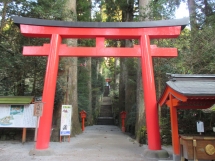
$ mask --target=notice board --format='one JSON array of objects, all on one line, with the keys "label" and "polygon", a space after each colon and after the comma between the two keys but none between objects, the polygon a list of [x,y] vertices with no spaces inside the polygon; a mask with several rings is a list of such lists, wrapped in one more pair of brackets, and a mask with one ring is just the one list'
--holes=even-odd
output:
[{"label": "notice board", "polygon": [[36,116],[33,116],[34,106],[33,104],[29,104],[27,105],[0,105],[0,127],[4,127],[21,128],[34,128],[36,127],[36,123],[37,119]]},{"label": "notice board", "polygon": [[60,136],[64,136],[72,134],[71,133],[71,123],[72,109],[72,105],[62,105],[61,118],[61,125],[60,132]]}]

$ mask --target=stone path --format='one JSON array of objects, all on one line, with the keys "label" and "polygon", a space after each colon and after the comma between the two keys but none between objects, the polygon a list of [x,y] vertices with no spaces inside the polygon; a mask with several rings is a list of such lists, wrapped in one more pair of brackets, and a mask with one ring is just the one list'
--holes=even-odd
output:
[{"label": "stone path", "polygon": [[[54,153],[49,156],[30,156],[29,154],[30,150],[34,149],[34,142],[26,142],[24,145],[17,141],[0,141],[0,161],[52,161],[113,161],[158,161],[155,159],[149,159],[144,157],[144,151],[148,147],[145,145],[141,146],[134,140],[127,135],[121,132],[119,128],[115,126],[103,125],[95,125],[86,127],[83,133],[75,137],[71,138],[70,142],[61,142],[63,143],[55,142],[51,142],[49,150],[50,150]],[[171,153],[171,148],[167,148]]]},{"label": "stone path", "polygon": [[[33,142],[27,142],[24,144],[18,141],[0,141],[0,161],[167,161],[171,161],[172,158],[163,159],[147,158],[144,155],[144,151],[148,149],[146,145],[140,145],[133,139],[127,135],[121,132],[121,131],[118,127],[109,125],[95,125],[86,127],[83,133],[75,137],[71,138],[70,142],[61,142],[63,143],[55,142],[50,142],[50,146],[49,150],[53,153],[48,156],[30,156],[28,153],[34,149],[35,143]],[[172,156],[172,147],[161,147],[169,152],[170,156]]]}]

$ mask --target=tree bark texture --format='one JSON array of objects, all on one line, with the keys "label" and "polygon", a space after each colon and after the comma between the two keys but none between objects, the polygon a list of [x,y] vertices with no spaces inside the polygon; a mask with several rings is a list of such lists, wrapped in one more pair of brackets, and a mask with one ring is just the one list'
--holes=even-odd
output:
[{"label": "tree bark texture", "polygon": [[188,8],[190,17],[190,22],[191,30],[194,29],[198,28],[197,27],[196,18],[196,7],[195,0],[187,0],[188,4]]},{"label": "tree bark texture", "polygon": [[[62,104],[72,105],[72,112],[71,119],[72,123],[71,126],[71,136],[75,136],[77,134],[81,133],[81,126],[79,120],[78,106],[77,87],[77,57],[67,57],[65,58],[61,58],[60,62],[61,64],[62,71],[59,75],[58,81],[59,80],[60,81],[60,85],[64,92],[63,100],[61,104],[60,103],[55,111],[55,112],[54,116],[57,121],[57,128],[60,127],[61,107]],[[65,13],[72,13],[72,15],[66,14],[69,16],[64,18],[67,21],[75,21],[76,19],[76,0],[67,0],[66,2],[65,9]],[[75,39],[68,39],[64,40],[68,46],[77,46],[77,40]]]},{"label": "tree bark texture", "polygon": [[89,125],[93,125],[93,121],[92,108],[92,72],[91,67],[92,61],[90,60],[92,60],[90,56],[88,59],[87,57],[87,62],[86,66],[88,73],[88,87],[89,95],[88,93],[89,101],[88,109],[89,113],[87,115],[88,118],[87,121]]},{"label": "tree bark texture", "polygon": [[[141,61],[142,60],[138,59],[137,72],[137,85],[136,96],[137,94],[136,100],[137,104],[136,115],[136,123],[135,127],[136,139],[138,141],[140,141],[141,137],[142,134],[140,133],[141,129],[142,128],[146,126],[145,115],[144,95],[143,89],[142,78],[142,70]],[[142,8],[146,8],[150,1],[148,0],[139,0],[139,9],[140,15],[147,14],[147,13],[143,13],[145,10]],[[144,20],[141,16],[140,19],[140,21],[142,21]],[[146,11],[147,12],[148,12],[148,10]]]}]

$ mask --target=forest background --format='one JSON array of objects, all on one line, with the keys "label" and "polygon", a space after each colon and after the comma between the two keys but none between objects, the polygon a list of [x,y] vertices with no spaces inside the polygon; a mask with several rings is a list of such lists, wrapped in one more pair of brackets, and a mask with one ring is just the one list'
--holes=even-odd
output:
[{"label": "forest background", "polygon": [[[21,35],[18,27],[13,24],[11,16],[19,16],[53,20],[72,21],[105,22],[122,22],[145,21],[174,19],[175,10],[183,3],[187,4],[190,18],[190,26],[185,28],[177,39],[160,40],[156,39],[152,40],[151,44],[155,44],[160,47],[174,47],[178,48],[178,57],[173,59],[155,58],[153,60],[155,76],[157,100],[161,96],[162,92],[165,87],[165,83],[168,79],[166,73],[183,74],[215,74],[215,4],[214,0],[128,0],[21,0],[0,0],[0,16],[1,20],[0,33],[0,96],[33,96],[38,97],[42,96],[47,57],[23,57],[22,52],[22,46],[39,46],[49,42],[49,39],[26,38]],[[118,120],[120,126],[119,113],[124,110],[127,112],[126,125],[126,131],[133,135],[140,143],[146,143],[147,137],[145,118],[144,98],[142,86],[141,64],[138,58],[79,58],[74,57],[70,58],[61,58],[59,67],[56,93],[55,98],[53,125],[54,129],[52,137],[52,141],[58,141],[59,137],[59,132],[61,109],[61,104],[72,104],[73,108],[72,125],[72,137],[82,132],[81,131],[79,112],[84,109],[87,113],[87,120],[86,125],[91,125],[95,124],[99,113],[106,78],[110,78],[111,91],[110,96],[112,98],[113,106],[114,118]],[[211,132],[212,127],[215,126],[215,116],[213,111],[206,113],[200,110],[178,110],[179,120],[179,127],[180,133],[196,133],[196,120],[201,120],[205,122],[206,132]],[[171,138],[169,108],[165,107],[159,107],[159,113],[162,144],[171,144]],[[66,39],[62,41],[69,46],[95,46],[95,40],[91,39]],[[133,40],[106,40],[106,47],[130,47],[140,42]]]}]

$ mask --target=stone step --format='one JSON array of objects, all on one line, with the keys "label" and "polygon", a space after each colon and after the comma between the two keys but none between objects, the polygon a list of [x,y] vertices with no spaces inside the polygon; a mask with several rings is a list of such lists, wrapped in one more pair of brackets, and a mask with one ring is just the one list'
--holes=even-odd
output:
[{"label": "stone step", "polygon": [[111,106],[109,107],[101,107],[100,110],[102,112],[112,112],[112,107]]},{"label": "stone step", "polygon": [[103,97],[102,104],[103,105],[112,105],[112,102],[110,97]]},{"label": "stone step", "polygon": [[103,97],[102,101],[104,102],[111,101],[111,97]]},{"label": "stone step", "polygon": [[101,105],[112,105],[112,102],[102,102]]},{"label": "stone step", "polygon": [[97,121],[97,125],[114,125],[114,121],[113,117],[98,117]]},{"label": "stone step", "polygon": [[109,109],[107,108],[111,109],[113,107],[110,105],[101,105],[101,108]]},{"label": "stone step", "polygon": [[107,97],[103,97],[103,100],[107,100],[106,99],[110,100],[112,98],[108,96]]},{"label": "stone step", "polygon": [[114,115],[111,113],[103,113],[101,112],[99,116],[102,117],[112,117]]},{"label": "stone step", "polygon": [[105,90],[103,96],[107,97],[109,94],[109,86],[105,86]]}]

